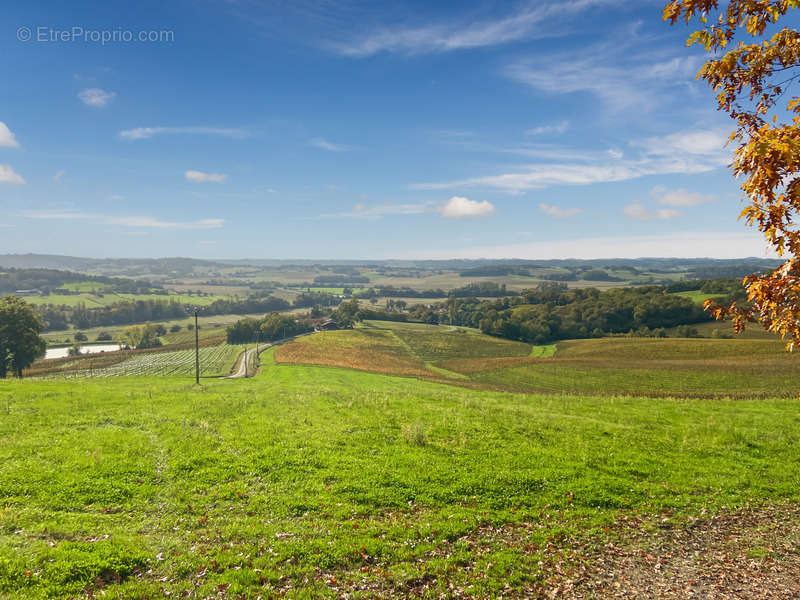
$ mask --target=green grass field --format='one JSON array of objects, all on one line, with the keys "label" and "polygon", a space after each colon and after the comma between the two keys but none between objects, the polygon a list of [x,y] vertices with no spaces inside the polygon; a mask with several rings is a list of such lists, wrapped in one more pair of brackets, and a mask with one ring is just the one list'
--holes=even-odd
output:
[{"label": "green grass field", "polygon": [[[0,381],[0,599],[132,598],[549,598],[565,585],[590,585],[573,598],[605,597],[582,572],[627,551],[632,556],[670,556],[683,550],[682,531],[698,537],[719,530],[731,562],[774,573],[799,569],[800,503],[800,401],[797,397],[797,357],[783,352],[779,341],[609,338],[533,347],[457,328],[373,322],[363,328],[314,334],[264,352],[259,375],[247,380],[206,380],[194,387],[191,377],[135,376],[98,379]],[[612,566],[607,592],[615,592],[613,571],[631,574],[629,566]],[[735,537],[719,527],[730,520],[737,528]],[[540,389],[553,393],[520,393]]]},{"label": "green grass field", "polygon": [[508,584],[519,598],[542,583],[552,542],[595,539],[621,515],[675,513],[673,518],[726,507],[800,500],[800,405],[793,399],[722,401],[600,397],[529,396],[479,391],[330,367],[270,365],[266,355],[261,375],[252,380],[207,382],[197,389],[188,382],[147,377],[73,383],[48,381],[3,382],[0,395],[0,595],[5,598],[63,598],[102,592],[106,598],[148,598],[175,595],[242,597],[394,597],[451,595],[451,585],[468,597],[498,596]]},{"label": "green grass field", "polygon": [[89,308],[108,306],[115,303],[126,301],[147,300],[176,301],[181,303],[202,306],[208,305],[219,299],[223,299],[228,297],[208,295],[204,296],[173,293],[168,295],[158,294],[134,294],[107,292],[95,294],[90,291],[83,291],[78,295],[58,294],[52,294],[45,296],[25,296],[25,301],[34,305],[52,304],[70,306],[74,307],[84,303]]},{"label": "green grass field", "polygon": [[709,294],[705,292],[698,290],[691,290],[693,291],[675,292],[674,295],[680,296],[688,298],[697,304],[701,305],[708,299],[716,300],[724,297],[724,295],[718,294]]}]

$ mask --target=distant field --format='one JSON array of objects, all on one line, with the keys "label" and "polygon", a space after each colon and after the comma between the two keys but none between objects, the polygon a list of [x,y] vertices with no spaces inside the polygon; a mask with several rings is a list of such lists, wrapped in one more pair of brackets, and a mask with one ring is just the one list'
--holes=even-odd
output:
[{"label": "distant field", "polygon": [[[264,315],[260,313],[249,315],[214,315],[198,318],[201,339],[223,335],[225,327],[238,320],[247,317],[260,318]],[[163,321],[159,321],[168,331],[173,325],[178,325],[182,328],[180,332],[170,333],[163,337],[164,343],[178,343],[194,338],[194,332],[188,330],[186,326],[194,324],[194,317],[187,317],[183,319]],[[130,325],[114,325],[102,327],[90,328],[81,331],[85,333],[90,341],[95,341],[99,334],[105,332],[110,334],[114,340],[118,339],[119,334]],[[42,333],[42,337],[50,344],[56,344],[71,343],[76,330],[70,329]]]},{"label": "distant field", "polygon": [[[764,330],[762,327],[754,324],[749,324],[745,331],[738,334],[734,332],[732,325],[730,321],[710,321],[689,326],[698,330],[698,336],[705,337],[713,337],[715,331],[720,335],[734,339],[780,340],[779,336]],[[672,328],[667,330],[668,335],[673,336],[677,336],[677,328]]]},{"label": "distant field", "polygon": [[687,397],[759,397],[772,396],[789,397],[797,395],[800,376],[800,355],[786,353],[781,342],[773,340],[723,339],[699,339],[609,338],[567,341],[535,349],[529,345],[444,326],[370,321],[371,329],[320,333],[300,339],[276,350],[277,363],[318,364],[435,379],[450,378],[454,384],[524,393],[622,394]]},{"label": "distant field", "polygon": [[122,301],[147,300],[176,301],[182,303],[204,306],[212,303],[216,300],[226,298],[222,296],[201,296],[175,293],[167,295],[155,294],[125,294],[109,292],[104,292],[100,295],[85,292],[77,295],[53,294],[45,296],[25,296],[24,300],[31,304],[38,305],[49,304],[71,306],[77,306],[82,303],[86,304],[88,308],[107,306]]},{"label": "distant field", "polygon": [[716,300],[724,297],[724,295],[716,294],[710,294],[697,290],[691,291],[677,292],[673,294],[675,295],[685,297],[690,299],[697,304],[703,304],[707,298],[708,299]]}]

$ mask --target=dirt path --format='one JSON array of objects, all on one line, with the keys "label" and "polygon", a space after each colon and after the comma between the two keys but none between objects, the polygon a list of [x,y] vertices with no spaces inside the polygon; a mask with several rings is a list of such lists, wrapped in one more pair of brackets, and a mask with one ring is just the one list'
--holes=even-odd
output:
[{"label": "dirt path", "polygon": [[[247,356],[239,360],[237,370],[225,378],[231,379],[238,378],[244,378],[248,376],[246,369],[248,365],[257,352],[260,354],[269,348],[313,333],[313,331],[278,340],[271,343],[266,343],[259,345],[257,351],[255,346],[247,350]],[[250,376],[256,375],[257,371]],[[240,356],[245,354],[244,352]]]},{"label": "dirt path", "polygon": [[260,345],[257,350],[255,347],[251,348],[246,351],[246,357],[243,351],[240,357],[237,370],[226,378],[234,379],[235,378],[243,378],[247,377],[247,366],[256,354],[258,350],[259,354],[274,344],[265,344],[264,346]]}]

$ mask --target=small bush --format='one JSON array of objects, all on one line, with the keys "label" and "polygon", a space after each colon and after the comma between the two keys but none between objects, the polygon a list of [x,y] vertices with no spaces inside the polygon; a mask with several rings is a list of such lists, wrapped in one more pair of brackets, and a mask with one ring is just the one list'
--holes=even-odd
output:
[{"label": "small bush", "polygon": [[420,421],[412,424],[403,426],[402,428],[403,436],[406,442],[406,443],[422,447],[426,446],[428,442],[425,427]]}]

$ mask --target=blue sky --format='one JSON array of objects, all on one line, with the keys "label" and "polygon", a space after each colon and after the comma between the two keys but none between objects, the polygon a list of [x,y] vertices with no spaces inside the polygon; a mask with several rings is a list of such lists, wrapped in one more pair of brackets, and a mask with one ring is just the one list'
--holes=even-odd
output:
[{"label": "blue sky", "polygon": [[0,95],[0,253],[52,253],[91,256],[167,256],[342,259],[415,258],[588,258],[654,256],[764,256],[762,236],[736,220],[744,204],[727,165],[732,154],[723,145],[733,124],[716,110],[711,90],[694,80],[703,54],[684,45],[688,29],[661,22],[661,2],[645,0],[536,0],[528,2],[404,2],[220,0],[141,2],[16,3],[5,8],[0,44],[3,91]]}]

